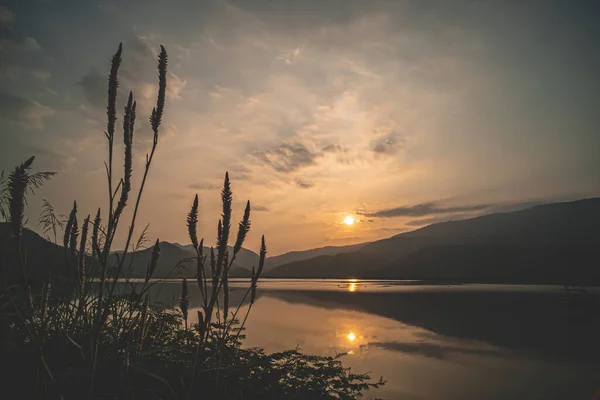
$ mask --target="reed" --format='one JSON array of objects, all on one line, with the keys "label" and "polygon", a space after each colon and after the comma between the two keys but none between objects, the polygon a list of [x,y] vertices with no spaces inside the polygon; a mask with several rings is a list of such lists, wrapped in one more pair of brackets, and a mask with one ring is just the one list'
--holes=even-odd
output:
[{"label": "reed", "polygon": [[187,332],[188,324],[188,311],[190,303],[188,292],[188,289],[187,282],[186,278],[183,278],[182,284],[181,295],[179,303],[179,307],[181,311],[185,325],[185,328]]},{"label": "reed", "polygon": [[42,232],[49,241],[50,239],[49,233],[52,233],[53,242],[56,243],[57,241],[57,234],[58,230],[64,228],[64,224],[62,220],[56,215],[54,208],[50,202],[46,199],[42,199],[42,211],[39,218],[39,225],[41,226]]},{"label": "reed", "polygon": [[[243,247],[251,227],[251,204],[248,200],[230,252],[233,194],[229,177],[226,172],[221,193],[222,213],[217,228],[216,242],[205,255],[204,238],[198,238],[198,194],[194,197],[186,222],[189,239],[195,250],[196,283],[200,292],[200,304],[191,304],[187,279],[182,280],[178,309],[159,306],[150,289],[165,282],[152,278],[160,262],[161,247],[158,238],[154,243],[144,279],[138,282],[122,276],[126,264],[146,242],[147,227],[133,240],[138,212],[159,141],[166,100],[168,56],[162,45],[157,59],[158,85],[156,103],[149,118],[153,137],[137,192],[133,187],[133,149],[136,114],[135,96],[130,91],[123,112],[123,168],[121,178],[113,167],[114,145],[117,126],[117,100],[123,48],[120,44],[112,58],[108,80],[107,122],[105,136],[107,140],[107,210],[97,209],[94,219],[88,214],[80,225],[76,200],[63,224],[50,203],[44,201],[40,222],[45,234],[51,232],[56,243],[60,228],[64,229],[56,263],[63,267],[51,271],[50,264],[29,265],[26,258],[27,250],[22,240],[26,197],[55,174],[48,172],[31,173],[34,156],[17,166],[7,177],[0,175],[0,217],[8,223],[17,266],[10,265],[1,257],[0,329],[2,350],[0,367],[7,372],[7,387],[18,389],[23,398],[99,399],[104,398],[225,398],[229,399],[296,398],[356,399],[364,390],[382,385],[384,381],[372,382],[367,375],[353,374],[335,358],[305,355],[296,350],[268,355],[259,349],[241,348],[246,320],[257,298],[257,288],[265,263],[267,248],[264,235],[261,240],[259,257],[241,303],[230,304],[229,272],[238,254]],[[122,252],[112,251],[114,239],[121,228],[127,207],[133,207],[125,233],[125,246]],[[28,278],[28,270],[47,271],[40,282]],[[198,323],[190,324],[188,318],[192,306],[197,307]],[[250,300],[242,321],[237,318],[248,295]],[[15,279],[6,272],[14,267],[22,273]]]}]

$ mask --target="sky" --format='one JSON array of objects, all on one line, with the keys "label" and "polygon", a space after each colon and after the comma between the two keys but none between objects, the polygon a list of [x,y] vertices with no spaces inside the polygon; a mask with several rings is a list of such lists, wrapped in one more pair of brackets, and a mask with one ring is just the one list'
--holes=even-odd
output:
[{"label": "sky", "polygon": [[[42,199],[47,199],[59,213],[67,214],[74,199],[78,202],[80,219],[107,207],[106,162],[106,85],[111,56],[123,42],[123,63],[120,71],[119,124],[128,91],[132,90],[139,106],[134,142],[134,191],[138,186],[152,138],[148,120],[157,91],[156,54],[162,43],[169,54],[167,102],[158,145],[136,225],[138,234],[147,223],[149,238],[188,244],[185,217],[197,192],[200,200],[199,234],[212,244],[220,212],[219,193],[226,170],[230,174],[234,196],[234,220],[241,218],[246,199],[252,203],[252,228],[246,247],[258,251],[261,233],[266,236],[270,256],[292,250],[373,241],[440,221],[600,195],[600,3],[595,1],[431,0],[335,0],[77,1],[7,0],[0,4],[0,169],[8,170],[35,154],[34,170],[59,172],[28,203],[28,227],[36,229]],[[116,243],[122,245],[127,226],[124,222]],[[349,214],[357,221],[349,227],[342,222]],[[115,168],[120,171],[123,161],[116,156]]]}]

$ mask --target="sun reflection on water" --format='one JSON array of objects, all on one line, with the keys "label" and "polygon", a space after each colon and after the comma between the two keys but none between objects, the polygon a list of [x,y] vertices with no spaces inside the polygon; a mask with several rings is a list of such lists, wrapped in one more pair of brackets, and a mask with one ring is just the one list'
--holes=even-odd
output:
[{"label": "sun reflection on water", "polygon": [[358,280],[356,279],[351,279],[350,281],[349,279],[348,291],[351,292],[355,292],[358,288]]}]

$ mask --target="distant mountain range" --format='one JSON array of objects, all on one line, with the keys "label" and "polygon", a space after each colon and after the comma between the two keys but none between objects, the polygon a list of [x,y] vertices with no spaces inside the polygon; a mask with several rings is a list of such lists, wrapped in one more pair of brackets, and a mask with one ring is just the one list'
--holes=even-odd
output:
[{"label": "distant mountain range", "polygon": [[[196,278],[196,269],[195,252],[192,245],[183,245],[176,243],[163,242],[160,242],[160,255],[158,264],[153,276],[156,278],[163,278],[170,277],[177,278],[181,277],[192,278]],[[145,277],[147,267],[150,263],[153,247],[128,254],[125,264],[128,268],[124,268],[123,276],[136,277]],[[235,277],[250,277],[252,266],[257,266],[259,257],[255,252],[242,248],[238,254],[230,271],[230,276]],[[210,256],[210,248],[205,246],[203,250],[206,256]],[[120,252],[111,254],[114,263]],[[229,245],[229,253],[233,254],[233,248]],[[204,266],[208,272],[208,263]]]},{"label": "distant mountain range", "polygon": [[[190,262],[195,253],[192,245],[183,245],[178,243],[160,242],[161,251],[159,264],[155,272],[154,277],[182,277],[195,278],[195,264]],[[295,251],[268,258],[265,263],[265,272],[279,266],[292,262],[309,260],[324,255],[333,255],[351,252],[359,250],[366,243],[348,246],[331,246],[301,251]],[[250,277],[252,268],[258,265],[259,256],[256,252],[243,248],[238,252],[229,276],[240,278]],[[129,255],[126,265],[133,259],[128,275],[132,277],[145,277],[146,267],[150,261],[152,249],[148,248]],[[210,247],[204,247],[204,255],[210,255]],[[228,246],[231,255],[233,252],[232,247]]]},{"label": "distant mountain range", "polygon": [[[267,258],[265,269],[265,277],[289,278],[381,278],[511,283],[600,283],[600,197],[577,201],[542,205],[520,211],[492,214],[464,220],[439,223],[381,240],[349,246],[332,246],[302,251],[295,251]],[[154,277],[195,277],[194,251],[191,245],[161,242],[161,254]],[[45,265],[49,259],[58,270],[63,251],[61,247],[51,244],[32,231],[25,230],[24,241],[28,250],[28,265]],[[128,255],[125,272],[128,277],[144,277],[153,250],[149,248]],[[258,253],[243,248],[238,255],[231,270],[231,277],[249,277],[251,269],[258,264]],[[6,243],[8,224],[0,224],[0,242]],[[204,247],[205,254],[209,254],[209,248]],[[117,252],[111,256],[116,260]]]},{"label": "distant mountain range", "polygon": [[282,265],[294,262],[306,260],[321,256],[327,256],[353,252],[357,251],[369,243],[361,243],[359,244],[344,246],[329,246],[301,251],[292,251],[280,255],[267,258],[267,263],[266,270]]},{"label": "distant mountain range", "polygon": [[322,256],[278,266],[265,274],[270,277],[361,278],[384,278],[516,283],[540,283],[591,282],[600,283],[600,197],[576,201],[543,205],[519,211],[486,215],[470,219],[433,224],[420,229],[362,245],[357,251],[334,255]]},{"label": "distant mountain range", "polygon": [[[69,271],[64,261],[65,257],[64,248],[46,240],[36,233],[28,229],[24,229],[22,235],[22,244],[24,259],[27,267],[28,278],[30,282],[40,283],[45,282],[48,271],[51,271],[53,278],[57,276],[73,276],[74,271]],[[21,282],[22,271],[20,270],[15,243],[12,235],[11,226],[7,223],[0,223],[0,273],[7,274],[2,278],[9,282]]]}]

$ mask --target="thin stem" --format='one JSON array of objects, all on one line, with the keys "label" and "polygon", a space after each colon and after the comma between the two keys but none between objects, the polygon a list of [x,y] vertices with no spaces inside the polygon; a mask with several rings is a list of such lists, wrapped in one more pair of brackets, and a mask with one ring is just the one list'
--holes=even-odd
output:
[{"label": "thin stem", "polygon": [[28,287],[28,280],[25,262],[23,259],[22,248],[21,235],[16,237],[17,256],[20,268],[22,272],[23,286],[23,293],[26,307],[27,317],[31,317],[32,309],[31,299],[30,294]]},{"label": "thin stem", "polygon": [[[8,297],[12,304],[14,308],[16,313],[21,320],[21,324],[22,323],[32,342],[37,342],[35,336],[29,327],[26,320],[20,312],[18,306],[16,305],[12,296],[8,296]],[[46,361],[40,347],[40,359],[44,367],[46,372],[53,383],[56,384],[55,380]],[[59,394],[60,400],[64,400],[63,395]]]},{"label": "thin stem", "polygon": [[[113,278],[112,284],[110,288],[108,298],[111,298],[122,270],[128,252],[135,226],[135,222],[145,184],[158,141],[156,135],[155,136],[151,152],[147,159],[143,177],[136,201],[129,229],[125,247],[116,273]],[[108,316],[105,309],[104,315],[101,317],[103,322]]]},{"label": "thin stem", "polygon": [[[216,290],[214,290],[211,294],[211,301],[210,301],[208,309],[206,310],[208,322],[207,321],[207,326],[210,327],[210,323],[212,318],[212,311],[216,302],[217,302],[218,293],[219,293],[223,285],[223,280],[221,279],[218,284]],[[227,266],[226,265],[227,270],[226,272],[228,273],[236,257],[235,253],[232,258],[229,262]],[[210,315],[209,313],[210,310]]]}]

